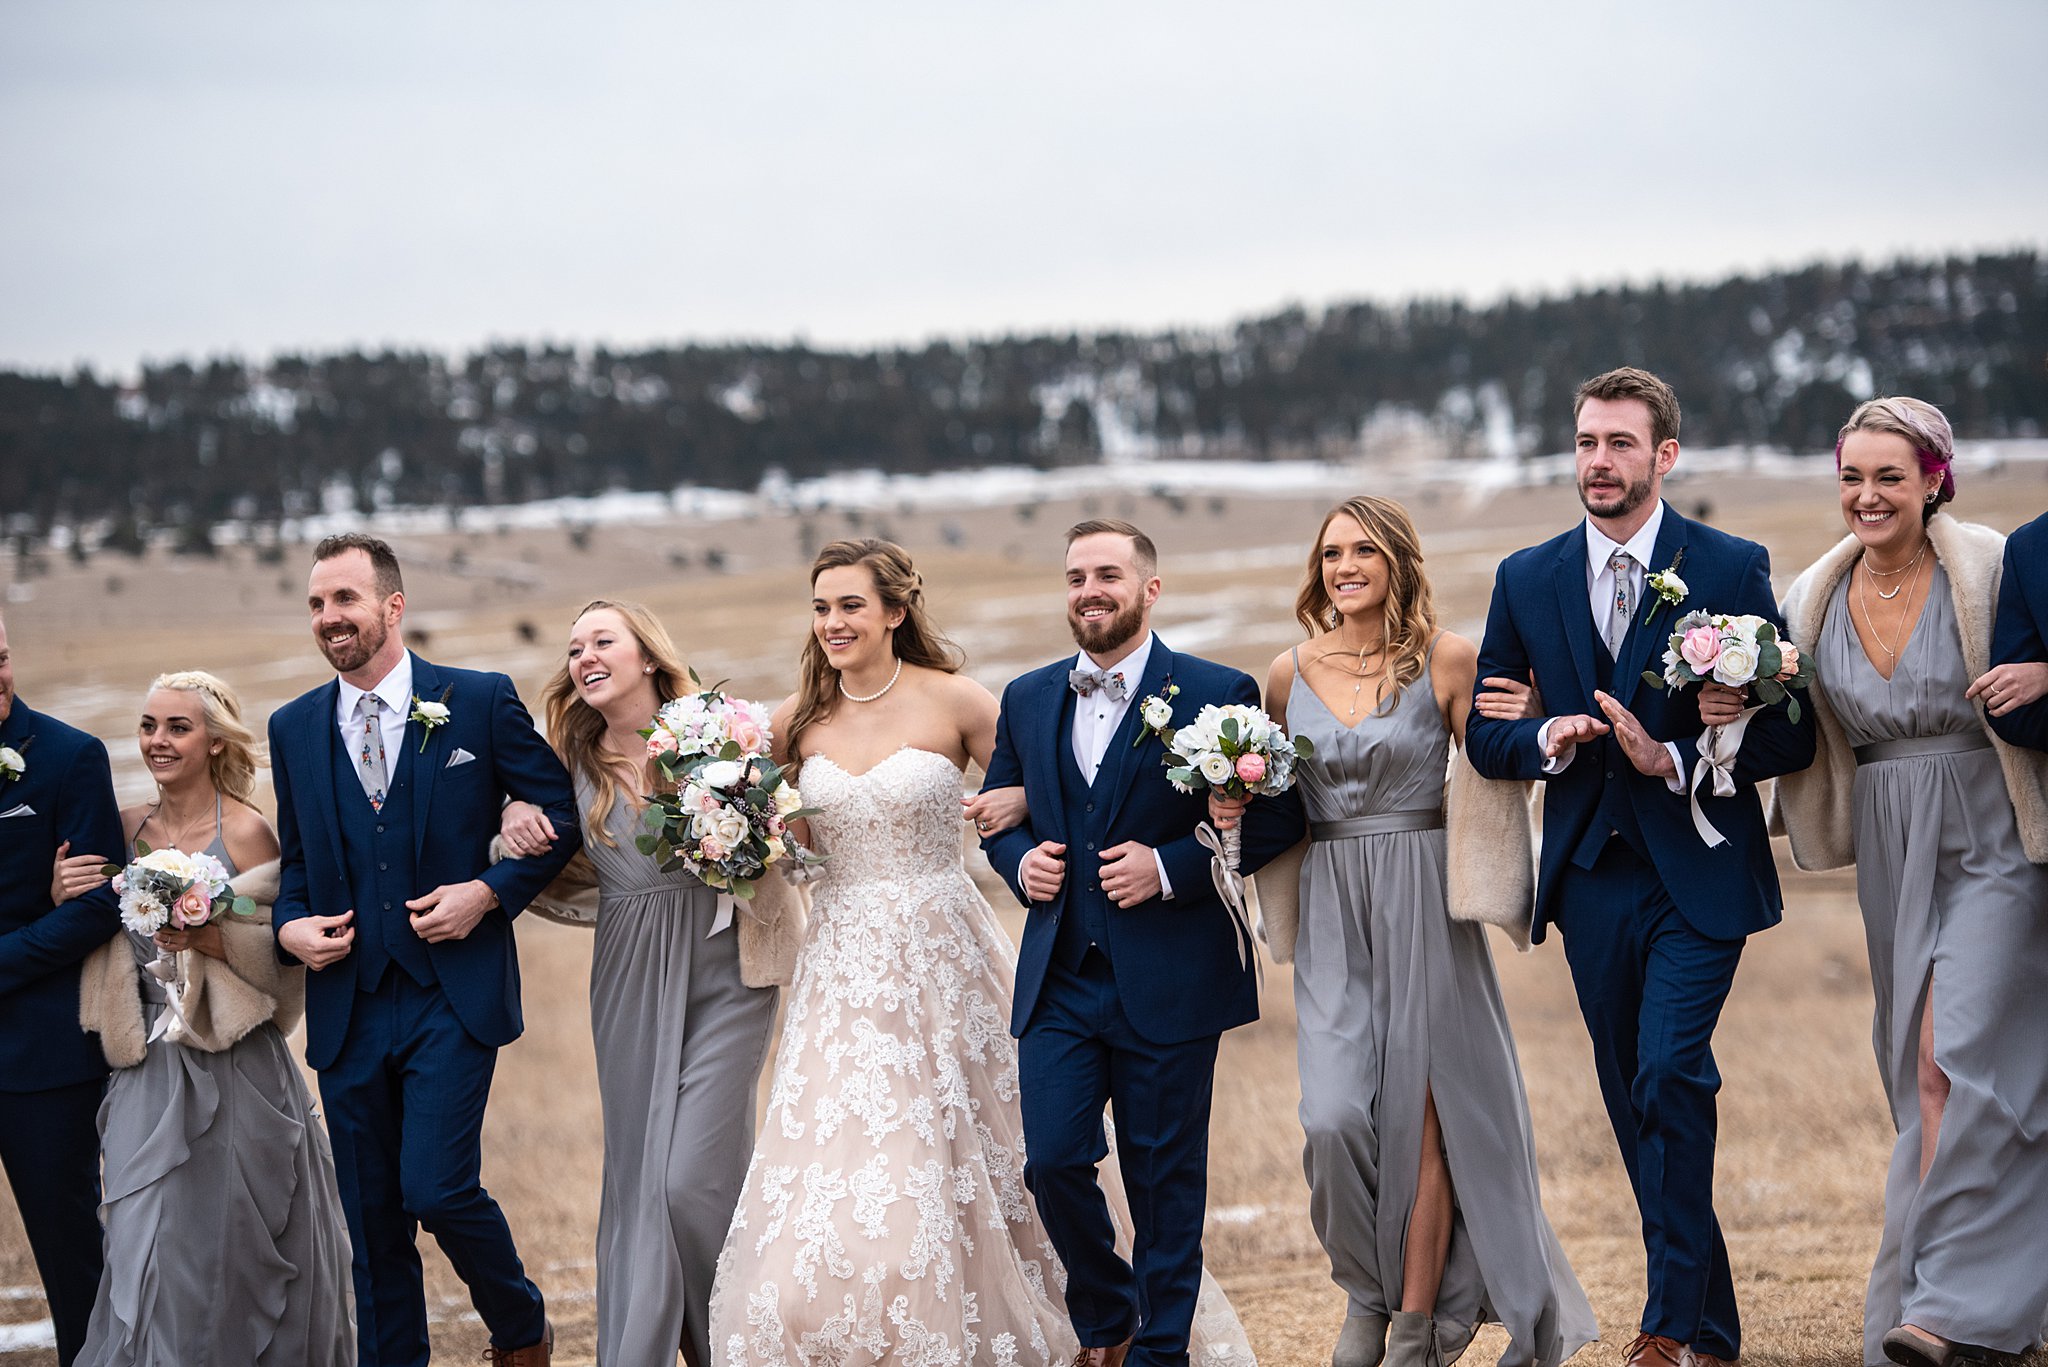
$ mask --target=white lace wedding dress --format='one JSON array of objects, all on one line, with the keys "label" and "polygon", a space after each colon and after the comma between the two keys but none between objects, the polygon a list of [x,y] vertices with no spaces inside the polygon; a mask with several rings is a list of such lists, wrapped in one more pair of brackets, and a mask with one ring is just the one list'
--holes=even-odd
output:
[{"label": "white lace wedding dress", "polygon": [[[942,754],[906,747],[860,775],[820,755],[805,761],[801,780],[816,843],[829,855],[791,987],[767,1113],[718,1265],[710,1311],[713,1357],[718,1364],[796,1367],[884,1362],[920,1367],[1057,1363],[1072,1358],[1078,1346],[1064,1311],[1064,1274],[1025,1186],[1016,1046],[1008,1031],[1015,951],[962,865],[958,769]],[[1214,1282],[1205,1276],[1192,1347],[1194,1362],[1216,1367],[1253,1362],[1243,1330]],[[1111,1162],[1104,1165],[1105,1191],[1127,1248],[1127,1208]]]}]

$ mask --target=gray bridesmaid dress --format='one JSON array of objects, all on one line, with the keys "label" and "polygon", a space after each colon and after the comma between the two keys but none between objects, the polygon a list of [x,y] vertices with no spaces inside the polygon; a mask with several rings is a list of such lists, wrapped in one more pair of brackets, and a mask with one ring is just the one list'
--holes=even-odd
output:
[{"label": "gray bridesmaid dress", "polygon": [[[710,1364],[707,1311],[717,1260],[745,1178],[754,1138],[755,1090],[775,1018],[776,990],[748,988],[741,983],[736,926],[708,934],[716,919],[716,893],[685,873],[663,873],[634,847],[640,815],[620,800],[604,824],[616,845],[588,838],[583,846],[595,865],[600,895],[589,994],[604,1131],[603,1179],[597,1247],[598,1362],[603,1367],[673,1366],[679,1349],[692,1367]],[[578,777],[578,805],[587,815],[595,801],[594,788]]]},{"label": "gray bridesmaid dress", "polygon": [[1483,928],[1448,918],[1443,804],[1450,740],[1427,669],[1404,690],[1394,708],[1345,727],[1300,677],[1299,654],[1286,719],[1290,734],[1311,739],[1316,753],[1297,767],[1312,839],[1302,868],[1295,979],[1302,1120],[1312,1221],[1355,1316],[1399,1310],[1407,1223],[1417,1194],[1426,1092],[1434,1097],[1458,1209],[1435,1316],[1464,1326],[1496,1320],[1510,1332],[1502,1367],[1559,1364],[1599,1334],[1594,1315],[1541,1208],[1538,1173],[1523,1080]]},{"label": "gray bridesmaid dress", "polygon": [[[225,1051],[207,1052],[156,1039],[139,1065],[114,1071],[99,1115],[104,1161],[103,1204],[106,1262],[78,1367],[348,1367],[357,1357],[349,1246],[329,1143],[282,1033],[265,1021]],[[142,970],[159,954],[151,938],[124,930],[134,952],[147,1032],[167,1006],[164,984]],[[206,851],[235,872],[217,828]]]},{"label": "gray bridesmaid dress", "polygon": [[[1960,1342],[2016,1353],[2039,1341],[2048,1307],[2048,1010],[2048,870],[2026,861],[2001,765],[1973,703],[1947,574],[1937,561],[1921,616],[1886,681],[1871,664],[1852,627],[1846,575],[1827,610],[1815,657],[1821,685],[1859,759],[1852,786],[1856,867],[1876,1004],[1872,1039],[1898,1134],[1886,1183],[1884,1231],[1866,1297],[1865,1362],[1886,1362],[1880,1339],[1904,1321]],[[1917,1074],[1919,1025],[1932,985],[1935,1058],[1951,1084],[1935,1156],[1923,1181]]]}]

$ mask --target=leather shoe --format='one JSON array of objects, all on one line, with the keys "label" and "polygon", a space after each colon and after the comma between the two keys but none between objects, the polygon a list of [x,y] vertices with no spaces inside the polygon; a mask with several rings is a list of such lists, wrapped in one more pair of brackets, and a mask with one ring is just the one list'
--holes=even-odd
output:
[{"label": "leather shoe", "polygon": [[481,1359],[492,1367],[551,1367],[554,1333],[551,1322],[544,1320],[543,1336],[538,1342],[518,1349],[502,1349],[495,1346],[486,1347]]},{"label": "leather shoe", "polygon": [[1686,1360],[1690,1350],[1671,1337],[1642,1332],[1633,1340],[1625,1351],[1625,1367],[1687,1367]]},{"label": "leather shoe", "polygon": [[1122,1367],[1134,1339],[1128,1338],[1121,1343],[1110,1347],[1082,1348],[1073,1359],[1073,1367]]},{"label": "leather shoe", "polygon": [[1687,1346],[1682,1367],[1739,1367],[1739,1358],[1724,1358]]}]

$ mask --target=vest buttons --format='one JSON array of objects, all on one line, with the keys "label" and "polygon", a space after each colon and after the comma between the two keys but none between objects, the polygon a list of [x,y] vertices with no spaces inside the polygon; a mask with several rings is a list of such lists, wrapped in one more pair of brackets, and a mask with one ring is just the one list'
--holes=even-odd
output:
[{"label": "vest buttons", "polygon": [[376,826],[376,831],[380,834],[385,833],[387,827],[381,823]]},{"label": "vest buttons", "polygon": [[1095,850],[1095,846],[1092,842],[1085,845],[1085,849],[1091,852]]},{"label": "vest buttons", "polygon": [[1085,811],[1092,813],[1095,809],[1095,805],[1092,801],[1086,804]]},{"label": "vest buttons", "polygon": [[379,871],[388,871],[388,863],[380,862],[378,866]]}]

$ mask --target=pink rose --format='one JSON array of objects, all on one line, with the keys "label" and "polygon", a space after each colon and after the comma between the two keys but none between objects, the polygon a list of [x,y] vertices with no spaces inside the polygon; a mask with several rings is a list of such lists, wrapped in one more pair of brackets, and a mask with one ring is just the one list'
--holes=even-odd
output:
[{"label": "pink rose", "polygon": [[1680,640],[1679,653],[1684,662],[1697,673],[1704,675],[1710,671],[1721,653],[1721,640],[1718,632],[1711,626],[1703,625],[1687,631]]},{"label": "pink rose", "polygon": [[657,757],[663,754],[674,753],[678,750],[678,742],[672,733],[664,729],[657,729],[648,737],[647,748],[650,757]]},{"label": "pink rose", "polygon": [[1236,758],[1235,767],[1237,777],[1247,784],[1255,784],[1263,780],[1266,774],[1267,766],[1264,756],[1257,753],[1248,753]]},{"label": "pink rose", "polygon": [[1800,658],[1800,652],[1795,645],[1780,641],[1781,667],[1776,677],[1781,680],[1788,680],[1796,674]]},{"label": "pink rose", "polygon": [[211,901],[204,891],[195,886],[181,895],[173,906],[173,918],[181,928],[206,924],[211,910]]},{"label": "pink rose", "polygon": [[727,858],[728,852],[724,845],[714,838],[706,837],[700,843],[700,855],[705,861],[716,862]]},{"label": "pink rose", "polygon": [[764,743],[762,728],[751,717],[741,716],[733,720],[730,733],[732,740],[745,752],[751,753],[761,749]]}]

